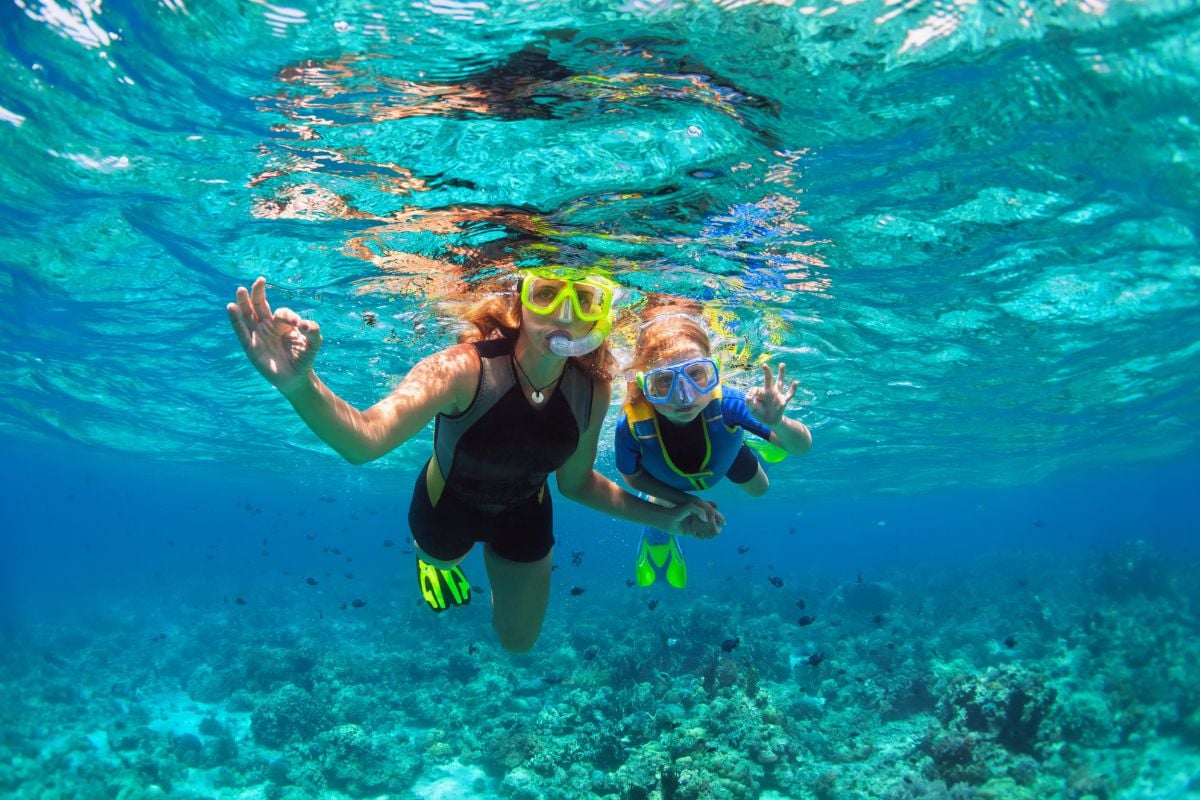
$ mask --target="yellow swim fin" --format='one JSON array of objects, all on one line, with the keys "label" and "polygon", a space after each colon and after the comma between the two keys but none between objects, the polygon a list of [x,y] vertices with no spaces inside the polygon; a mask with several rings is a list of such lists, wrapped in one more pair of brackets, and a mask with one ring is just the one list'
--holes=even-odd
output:
[{"label": "yellow swim fin", "polygon": [[640,545],[638,556],[635,566],[635,576],[639,585],[644,587],[652,585],[660,574],[664,575],[671,586],[681,589],[686,587],[687,579],[686,564],[675,536],[659,531],[655,531],[656,539],[666,535],[666,543],[650,543],[648,533],[644,532]]},{"label": "yellow swim fin", "polygon": [[424,600],[435,612],[445,611],[451,605],[465,605],[470,603],[471,590],[470,584],[459,566],[448,569],[442,569],[429,564],[418,557],[417,562],[418,583]]}]

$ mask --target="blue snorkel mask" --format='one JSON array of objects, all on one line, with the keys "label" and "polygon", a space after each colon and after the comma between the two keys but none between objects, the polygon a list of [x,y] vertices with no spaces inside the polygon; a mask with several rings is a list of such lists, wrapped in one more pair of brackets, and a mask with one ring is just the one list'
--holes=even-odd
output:
[{"label": "blue snorkel mask", "polygon": [[667,365],[638,373],[636,377],[637,383],[647,401],[656,405],[669,404],[678,394],[680,399],[689,386],[694,395],[703,395],[716,389],[720,384],[720,374],[716,363],[712,358],[704,357],[689,360],[678,364]]}]

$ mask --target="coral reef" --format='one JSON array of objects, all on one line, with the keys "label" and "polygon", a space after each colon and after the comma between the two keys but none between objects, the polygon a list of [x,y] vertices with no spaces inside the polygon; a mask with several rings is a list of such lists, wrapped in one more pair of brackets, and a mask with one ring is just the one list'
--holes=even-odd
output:
[{"label": "coral reef", "polygon": [[[777,800],[781,798],[1107,800],[1185,793],[1200,773],[1200,649],[1181,574],[1133,544],[1127,552],[1149,559],[1113,577],[1114,558],[1102,557],[1065,582],[1023,565],[1019,581],[997,569],[935,579],[895,572],[871,581],[836,583],[815,575],[787,579],[827,589],[804,591],[809,624],[794,624],[792,604],[770,581],[746,586],[734,605],[723,594],[694,591],[647,604],[647,592],[621,587],[588,591],[614,614],[551,615],[537,649],[520,659],[501,653],[476,606],[440,616],[387,607],[298,628],[287,603],[252,626],[235,627],[198,610],[177,625],[180,635],[148,637],[135,609],[117,608],[101,634],[59,625],[18,631],[1,661],[0,791],[19,800],[97,796],[365,800],[386,795],[537,800]],[[963,584],[973,586],[973,604],[961,603]]]}]

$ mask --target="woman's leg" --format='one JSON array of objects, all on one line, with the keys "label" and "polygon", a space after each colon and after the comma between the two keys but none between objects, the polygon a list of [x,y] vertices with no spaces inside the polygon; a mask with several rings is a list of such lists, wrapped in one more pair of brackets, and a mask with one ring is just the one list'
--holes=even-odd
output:
[{"label": "woman's leg", "polygon": [[519,562],[506,559],[496,554],[491,545],[484,545],[484,560],[492,591],[493,625],[502,646],[507,651],[521,653],[530,651],[539,637],[549,600],[552,565],[552,552],[540,560],[531,562]]},{"label": "woman's leg", "polygon": [[451,569],[461,563],[469,553],[469,550],[461,556],[451,559],[439,559],[425,552],[413,538],[413,542],[418,558],[431,565],[440,569]]}]

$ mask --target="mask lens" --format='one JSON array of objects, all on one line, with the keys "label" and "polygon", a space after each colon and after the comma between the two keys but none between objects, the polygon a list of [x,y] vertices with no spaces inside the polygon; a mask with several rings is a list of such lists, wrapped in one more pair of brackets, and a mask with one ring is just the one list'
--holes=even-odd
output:
[{"label": "mask lens", "polygon": [[526,303],[532,310],[548,314],[558,303],[566,282],[542,278],[532,278],[526,290]]},{"label": "mask lens", "polygon": [[603,313],[606,292],[599,287],[585,283],[576,283],[574,289],[578,299],[580,314],[585,319],[598,319]]},{"label": "mask lens", "polygon": [[664,400],[669,397],[674,381],[674,373],[669,370],[662,370],[653,372],[647,375],[645,381],[645,392],[649,398]]},{"label": "mask lens", "polygon": [[687,365],[685,369],[685,374],[700,391],[707,391],[717,384],[717,375],[715,364],[709,360],[704,360]]}]

